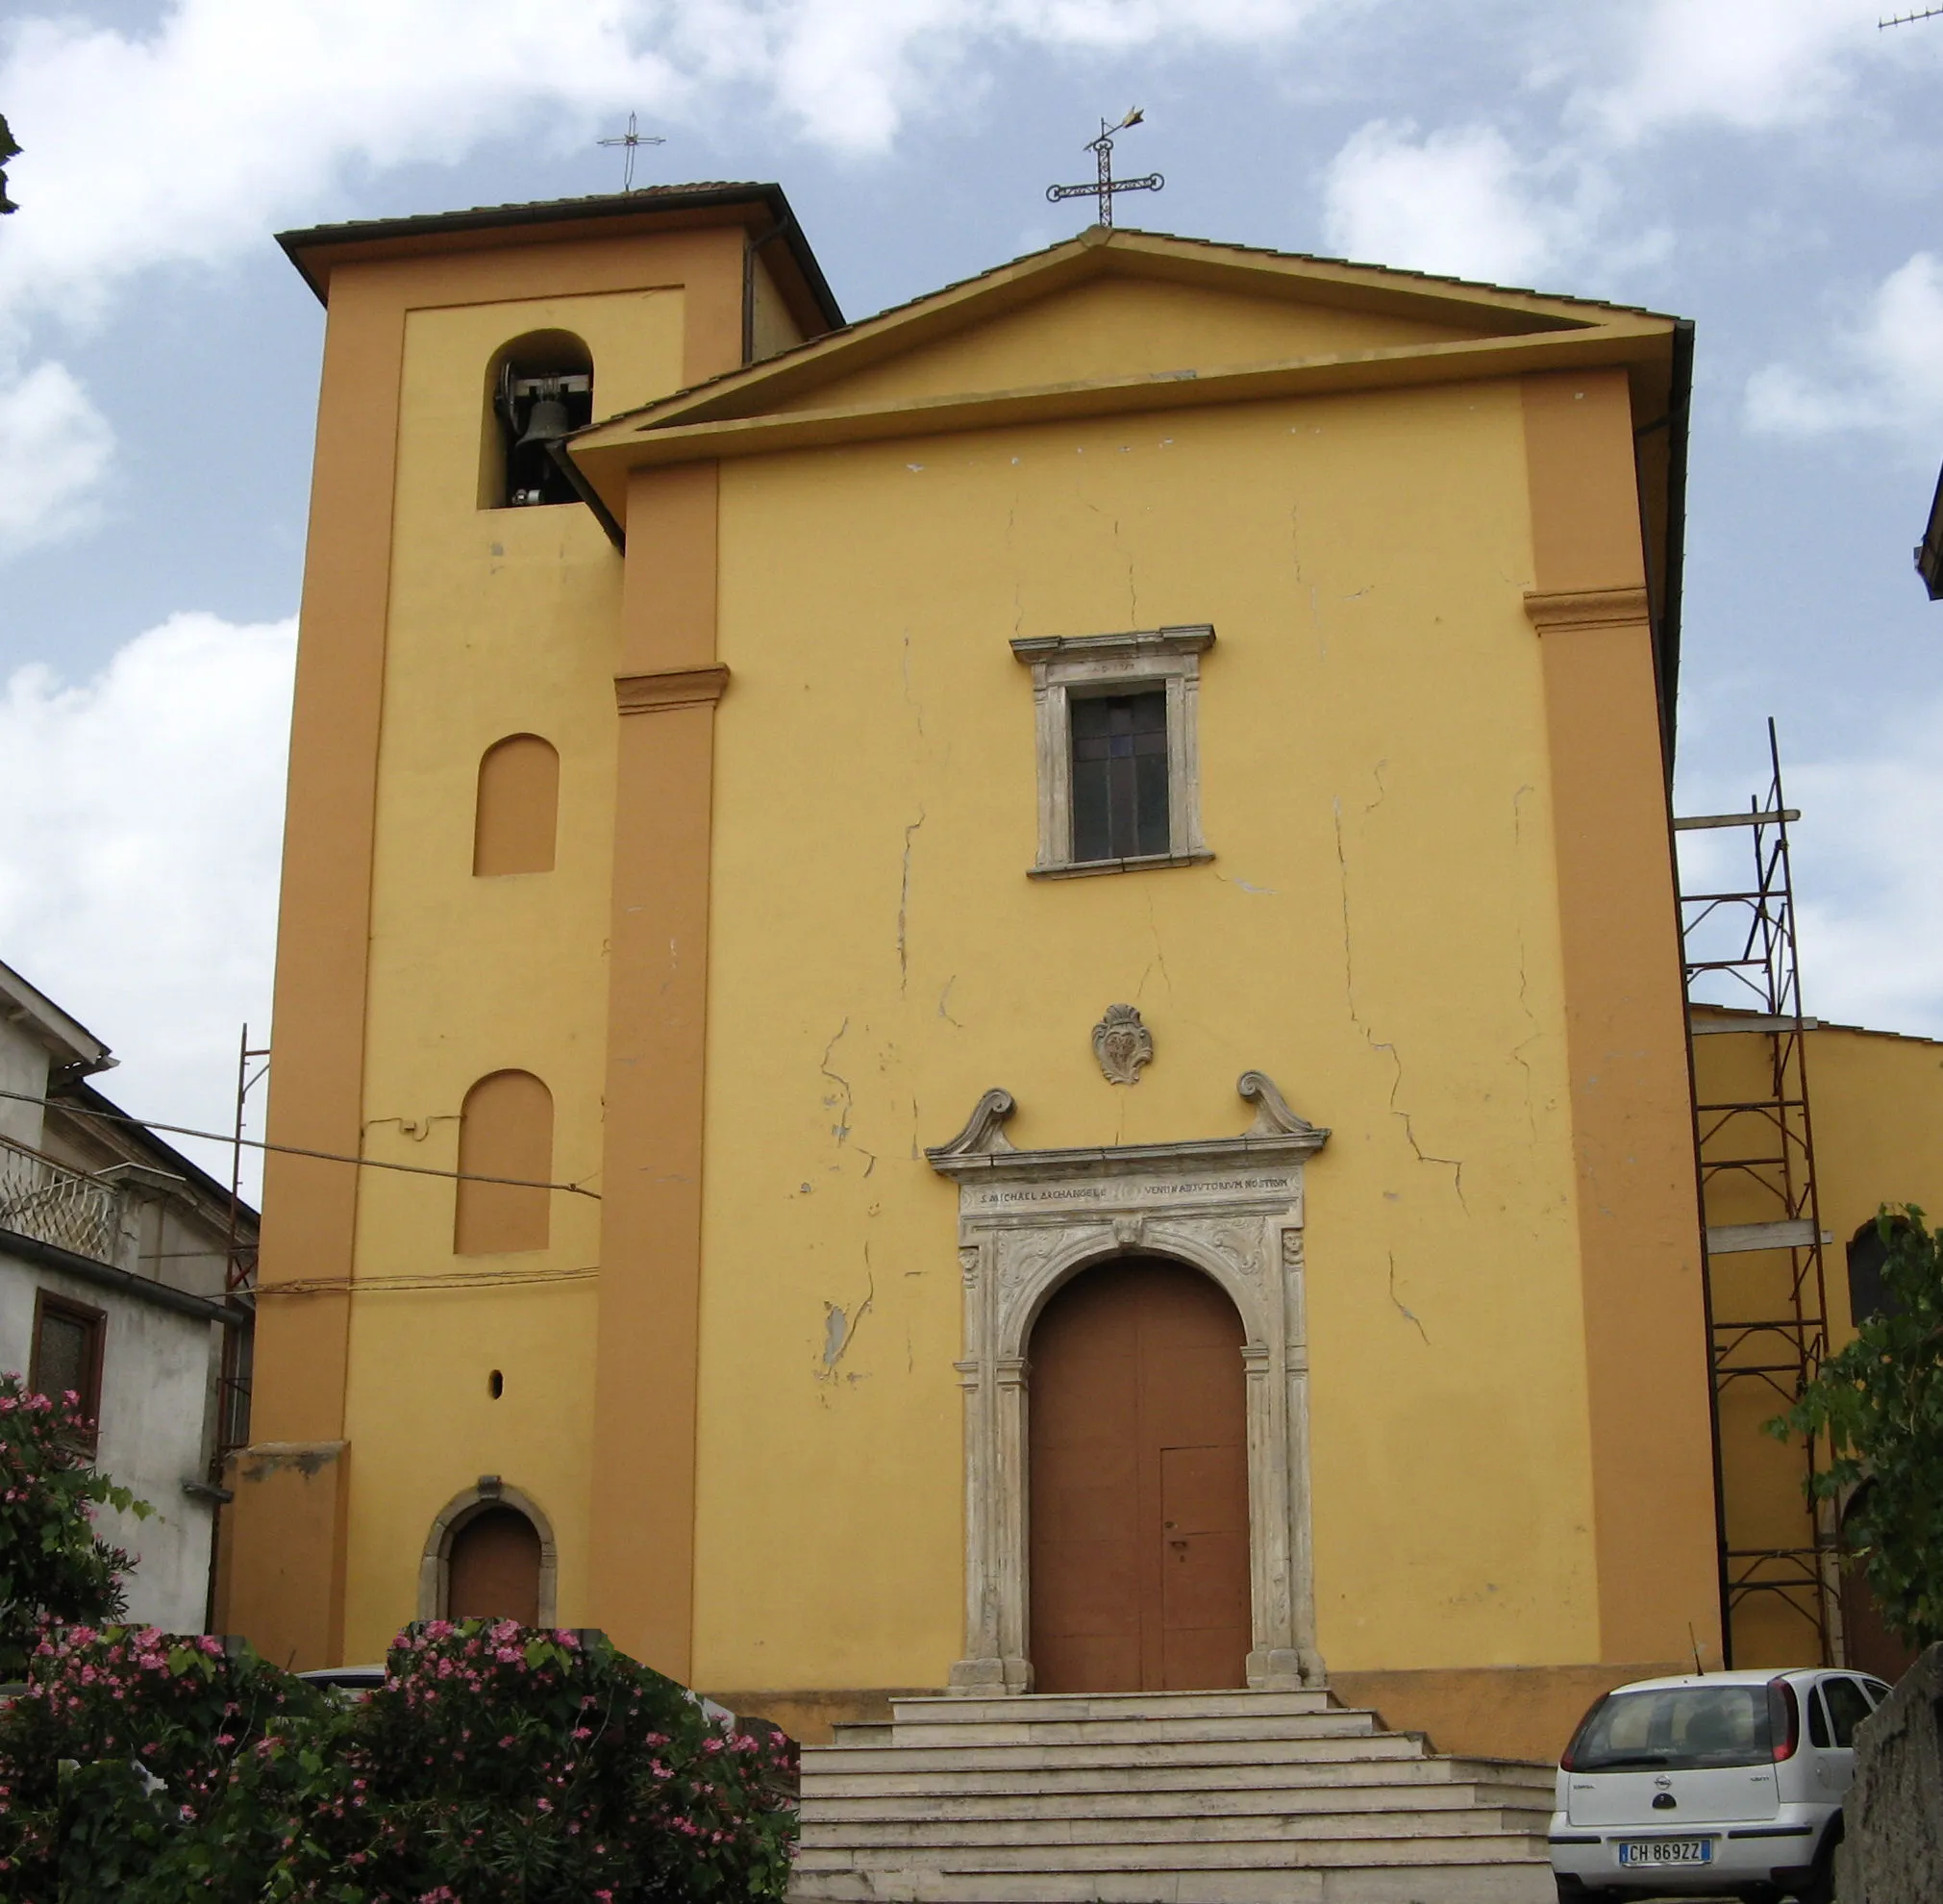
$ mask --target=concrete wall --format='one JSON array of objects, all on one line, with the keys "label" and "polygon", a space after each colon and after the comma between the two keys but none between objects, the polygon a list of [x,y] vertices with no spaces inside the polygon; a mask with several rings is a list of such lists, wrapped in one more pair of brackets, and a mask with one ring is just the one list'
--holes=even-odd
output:
[{"label": "concrete wall", "polygon": [[128,1590],[128,1617],[174,1631],[200,1632],[205,1625],[213,1519],[212,1505],[186,1497],[181,1484],[205,1479],[211,1451],[206,1441],[210,1386],[220,1350],[221,1326],[7,1254],[0,1242],[0,1366],[25,1375],[30,1365],[36,1292],[41,1289],[106,1312],[97,1466],[158,1510],[148,1519],[103,1510],[96,1520],[100,1537],[138,1556]]},{"label": "concrete wall", "polygon": [[[0,1090],[37,1099],[45,1094],[50,1057],[44,1043],[22,1025],[0,1015]],[[43,1115],[39,1105],[0,1096],[0,1138],[37,1148],[41,1144]]]}]

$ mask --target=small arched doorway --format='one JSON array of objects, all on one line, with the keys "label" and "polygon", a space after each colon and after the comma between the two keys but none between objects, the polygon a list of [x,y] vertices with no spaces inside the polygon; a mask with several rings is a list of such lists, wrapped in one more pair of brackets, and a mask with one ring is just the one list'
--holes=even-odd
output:
[{"label": "small arched doorway", "polygon": [[1242,1687],[1251,1641],[1250,1544],[1243,1324],[1226,1293],[1208,1278],[1171,1260],[1121,1258],[1082,1273],[1051,1298],[1031,1335],[1029,1390],[1031,1654],[1035,1689],[1042,1691],[1096,1692]]},{"label": "small arched doorway", "polygon": [[447,1618],[511,1618],[525,1626],[539,1626],[542,1542],[535,1524],[515,1507],[500,1504],[485,1507],[454,1531],[447,1560]]}]

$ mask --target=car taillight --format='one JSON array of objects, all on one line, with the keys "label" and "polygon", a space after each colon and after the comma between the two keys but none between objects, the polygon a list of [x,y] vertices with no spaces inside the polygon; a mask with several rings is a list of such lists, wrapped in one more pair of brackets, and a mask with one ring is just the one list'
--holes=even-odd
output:
[{"label": "car taillight", "polygon": [[1558,1760],[1559,1768],[1568,1772],[1576,1769],[1575,1757],[1595,1716],[1606,1703],[1607,1695],[1603,1695],[1594,1701],[1575,1729],[1571,1739]]},{"label": "car taillight", "polygon": [[1770,1681],[1767,1689],[1772,1756],[1776,1763],[1785,1762],[1794,1755],[1800,1743],[1801,1726],[1799,1702],[1794,1687],[1783,1678]]}]

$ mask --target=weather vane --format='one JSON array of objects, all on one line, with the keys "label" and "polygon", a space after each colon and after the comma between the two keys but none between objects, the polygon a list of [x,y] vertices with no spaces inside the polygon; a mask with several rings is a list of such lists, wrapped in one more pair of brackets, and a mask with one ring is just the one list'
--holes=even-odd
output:
[{"label": "weather vane", "polygon": [[600,146],[624,148],[625,156],[623,192],[632,191],[636,151],[641,147],[660,145],[666,141],[660,137],[638,134],[636,114],[631,112],[628,117],[627,132],[623,135],[600,138],[597,142]]},{"label": "weather vane", "polygon": [[1114,135],[1142,123],[1144,114],[1138,107],[1131,109],[1119,123],[1109,126],[1102,119],[1099,137],[1082,148],[1095,154],[1098,163],[1097,183],[1048,187],[1046,195],[1050,202],[1095,194],[1098,202],[1098,223],[1110,229],[1112,222],[1112,194],[1132,190],[1158,190],[1164,188],[1164,178],[1158,172],[1132,178],[1115,180],[1110,172]]}]

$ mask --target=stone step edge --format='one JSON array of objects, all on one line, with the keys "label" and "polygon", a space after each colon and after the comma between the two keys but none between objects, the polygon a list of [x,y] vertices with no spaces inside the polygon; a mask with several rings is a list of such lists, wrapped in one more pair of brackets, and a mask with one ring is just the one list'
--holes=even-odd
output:
[{"label": "stone step edge", "polygon": [[922,1856],[838,1852],[799,1854],[796,1866],[805,1876],[862,1872],[883,1876],[920,1869],[940,1876],[1030,1875],[1090,1872],[1103,1876],[1217,1870],[1299,1869],[1427,1871],[1489,1868],[1550,1868],[1549,1851],[1542,1837],[1509,1834],[1500,1839],[1439,1841],[1424,1847],[1426,1856],[1402,1856],[1410,1841],[1232,1841],[1197,1847],[1197,1856],[1183,1856],[1187,1846],[1137,1847],[1140,1851],[1165,1850],[1168,1856],[1129,1862],[1076,1853],[1110,1853],[1110,1845],[986,1847],[957,1854],[945,1847],[926,1847]]},{"label": "stone step edge", "polygon": [[1251,1711],[1311,1715],[1352,1710],[1332,1693],[1231,1691],[1195,1693],[1026,1694],[990,1697],[935,1695],[897,1696],[888,1701],[892,1715],[909,1713],[923,1720],[935,1714],[941,1722],[960,1722],[996,1715],[1015,1715],[1029,1721],[1042,1720],[1081,1709],[1107,1709],[1099,1714],[1106,1717],[1120,1710],[1223,1714]]},{"label": "stone step edge", "polygon": [[[964,1821],[1119,1820],[1170,1817],[1242,1818],[1264,1816],[1327,1817],[1448,1815],[1485,1810],[1548,1820],[1554,1814],[1552,1801],[1515,1787],[1457,1785],[1427,1788],[1372,1787],[1352,1794],[1378,1802],[1317,1804],[1308,1793],[1291,1803],[1291,1794],[1272,1789],[1249,1789],[1239,1795],[1248,1800],[1215,1807],[1188,1802],[1211,1794],[1192,1791],[1156,1793],[1133,1791],[1061,1794],[942,1792],[929,1796],[921,1810],[910,1793],[824,1795],[804,1806],[799,1814],[805,1828],[858,1822],[929,1824]],[[1421,1803],[1424,1791],[1449,1795],[1445,1803]],[[1115,1801],[1109,1806],[1072,1803],[1074,1798]]]},{"label": "stone step edge", "polygon": [[[882,1777],[959,1768],[966,1773],[1166,1768],[1174,1766],[1413,1766],[1434,1764],[1433,1754],[1402,1750],[1331,1752],[1312,1749],[1302,1753],[1243,1756],[1242,1748],[1264,1741],[1176,1741],[1167,1756],[1155,1756],[1154,1744],[1127,1743],[1097,1745],[1064,1751],[1043,1745],[990,1744],[952,1749],[941,1747],[813,1747],[803,1753],[806,1772]],[[1266,1741],[1276,1747],[1317,1747],[1368,1741]],[[852,1755],[851,1765],[809,1764],[811,1752]]]},{"label": "stone step edge", "polygon": [[1441,1755],[1268,1761],[1247,1755],[1187,1761],[1147,1760],[1125,1765],[1021,1766],[911,1766],[871,1771],[823,1762],[812,1755],[834,1749],[807,1748],[800,1767],[804,1785],[828,1779],[888,1779],[903,1782],[947,1776],[992,1778],[1003,1776],[1027,1777],[1037,1777],[1121,1771],[1151,1777],[1235,1769],[1282,1775],[1290,1785],[1327,1787],[1332,1776],[1350,1766],[1369,1767],[1379,1775],[1359,1783],[1373,1786],[1407,1769],[1419,1775],[1395,1780],[1400,1784],[1432,1786],[1482,1782],[1517,1783],[1547,1791],[1556,1790],[1556,1768],[1532,1762]]},{"label": "stone step edge", "polygon": [[[1122,1724],[1141,1721],[1138,1713],[1074,1717],[1030,1704],[1034,1695],[1020,1695],[1013,1699],[966,1701],[942,1699],[918,1702],[900,1699],[891,1702],[892,1712],[921,1704],[926,1712],[905,1723],[948,1725],[1010,1722],[1028,1725],[1058,1724]],[[1190,1721],[1203,1717],[1230,1718],[1256,1714],[1264,1718],[1367,1718],[1374,1722],[1382,1716],[1377,1709],[1334,1702],[1288,1713],[1276,1713],[1244,1703],[1211,1712],[1166,1714],[1153,1719],[1153,1723]],[[876,1726],[899,1723],[894,1718],[835,1722],[838,1726],[858,1724]],[[1152,1703],[1156,1695],[1144,1695],[1145,1702]],[[1061,1704],[1093,1702],[1059,1700]],[[1130,1696],[1133,1705],[1144,1702]]]},{"label": "stone step edge", "polygon": [[[1471,1805],[1450,1811],[1330,1811],[1326,1813],[1250,1811],[1214,1815],[1178,1811],[1127,1818],[1083,1815],[1066,1818],[804,1818],[800,1841],[823,1843],[854,1838],[858,1843],[1025,1843],[1050,1832],[1102,1833],[1101,1843],[1193,1843],[1195,1831],[1207,1832],[1208,1843],[1262,1838],[1299,1842],[1307,1832],[1319,1843],[1333,1838],[1487,1838],[1499,1832],[1542,1832],[1550,1816],[1509,1805]],[[1093,1838],[1079,1835],[1068,1843],[1088,1843]]]}]

